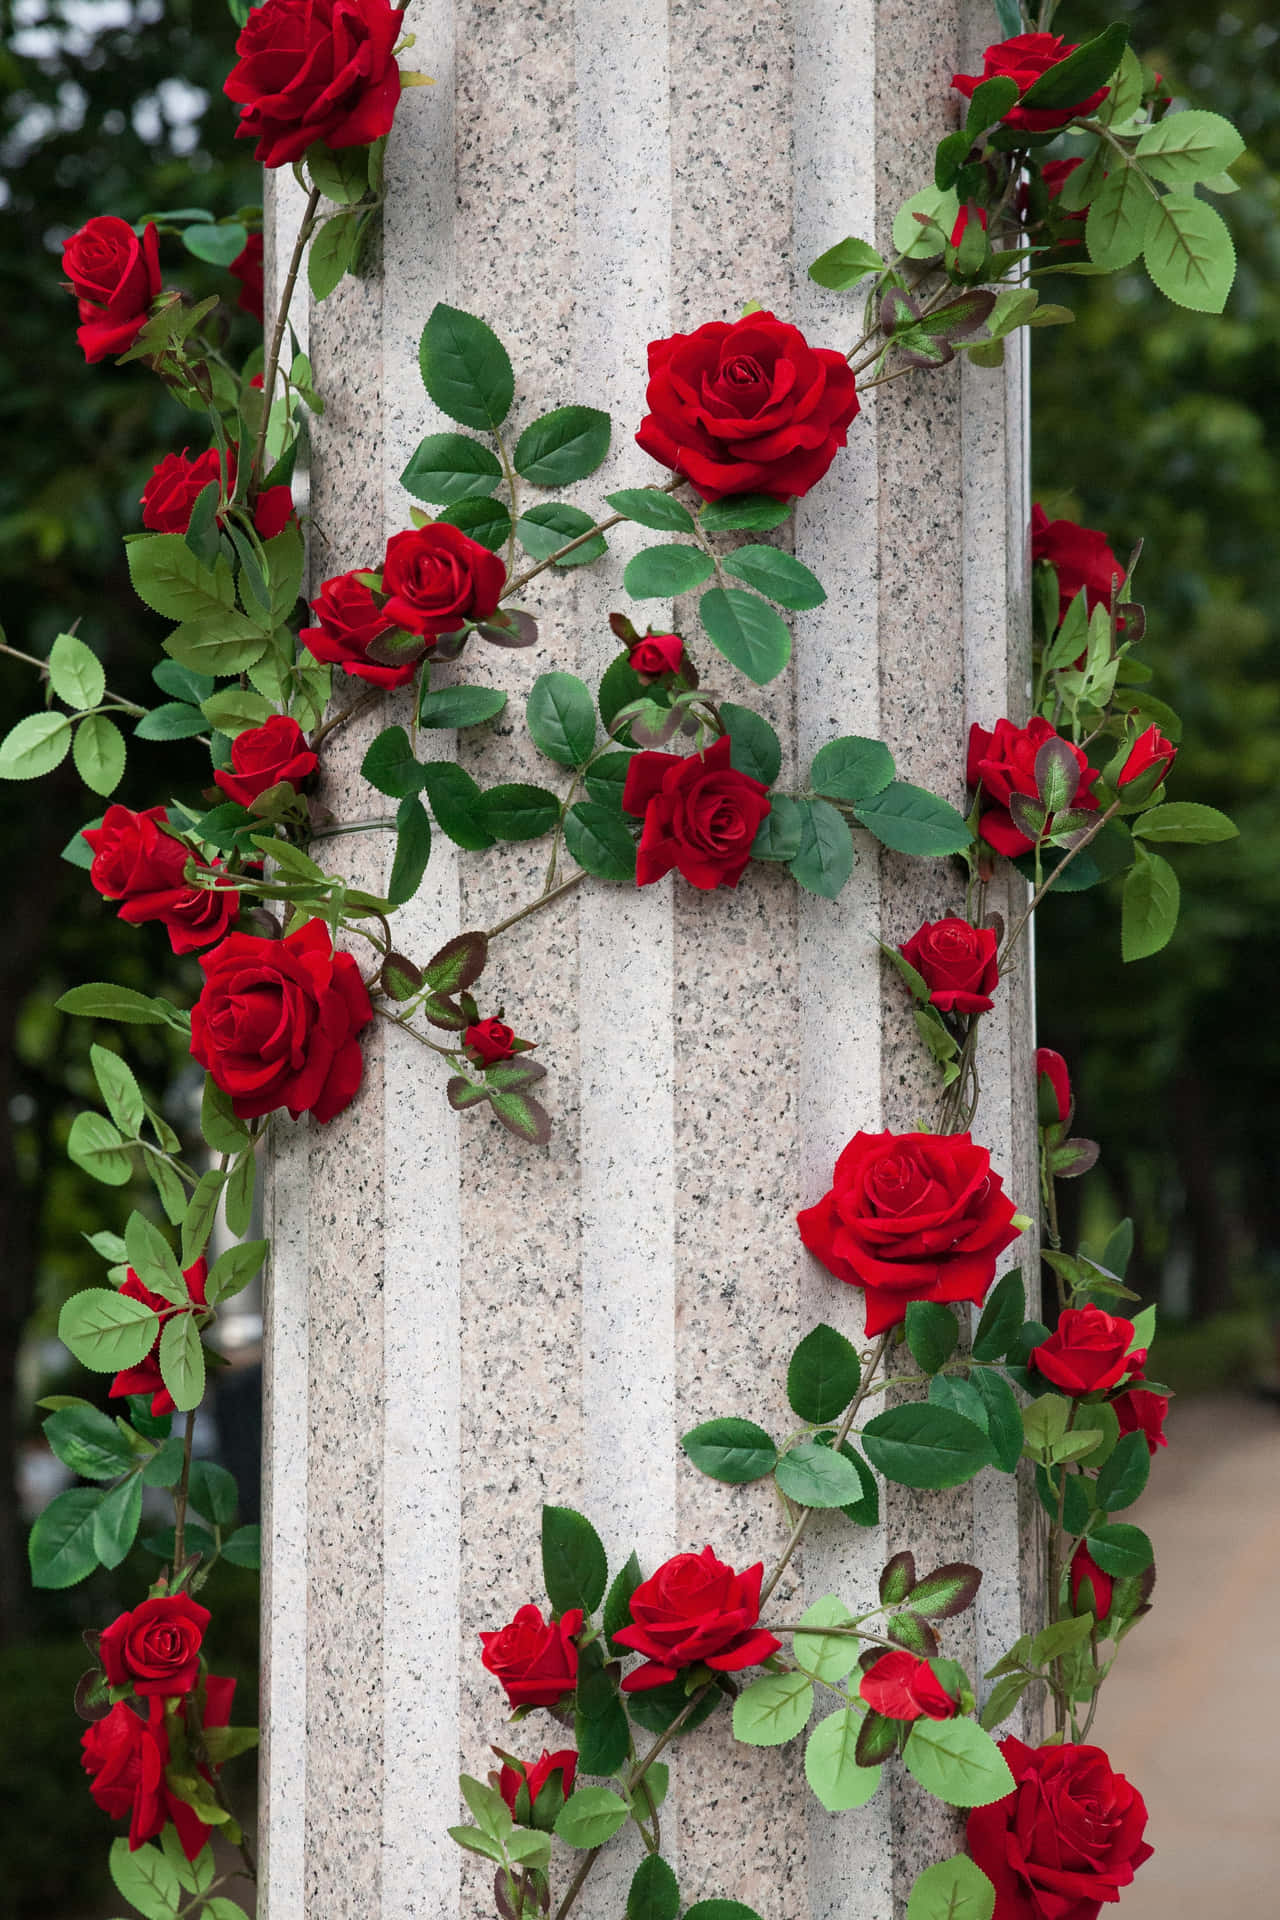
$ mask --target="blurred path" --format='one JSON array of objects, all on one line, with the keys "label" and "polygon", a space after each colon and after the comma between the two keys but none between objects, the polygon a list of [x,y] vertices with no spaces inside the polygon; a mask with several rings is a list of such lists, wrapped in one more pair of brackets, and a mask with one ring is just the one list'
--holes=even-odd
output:
[{"label": "blurred path", "polygon": [[1149,1489],[1130,1514],[1153,1538],[1158,1576],[1153,1613],[1128,1636],[1106,1686],[1092,1736],[1144,1796],[1151,1816],[1146,1837],[1157,1851],[1121,1898],[1121,1920],[1202,1920],[1206,1914],[1257,1920],[1280,1913],[1280,1645],[1276,1629],[1280,1574],[1280,1409],[1260,1401],[1209,1396],[1174,1403],[1168,1421],[1170,1446],[1155,1457]]}]

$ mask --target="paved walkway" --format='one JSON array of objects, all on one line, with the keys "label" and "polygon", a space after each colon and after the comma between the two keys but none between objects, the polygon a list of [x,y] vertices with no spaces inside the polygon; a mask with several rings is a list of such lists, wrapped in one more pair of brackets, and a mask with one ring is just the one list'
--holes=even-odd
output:
[{"label": "paved walkway", "polygon": [[1147,1492],[1130,1515],[1153,1537],[1158,1575],[1152,1614],[1128,1637],[1104,1690],[1093,1736],[1145,1797],[1151,1817],[1146,1836],[1156,1850],[1116,1909],[1122,1920],[1280,1920],[1280,1472],[1280,1408],[1262,1402],[1214,1397],[1174,1403],[1169,1419],[1170,1448],[1157,1454]]}]

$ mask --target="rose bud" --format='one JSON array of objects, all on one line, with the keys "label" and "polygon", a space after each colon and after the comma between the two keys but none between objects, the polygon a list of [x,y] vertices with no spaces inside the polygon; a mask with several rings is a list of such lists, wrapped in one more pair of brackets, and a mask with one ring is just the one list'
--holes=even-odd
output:
[{"label": "rose bud", "polygon": [[500,1681],[512,1706],[554,1706],[575,1687],[578,1668],[578,1652],[574,1637],[584,1623],[582,1609],[571,1609],[556,1620],[544,1622],[540,1609],[529,1603],[519,1609],[511,1622],[498,1632],[481,1632],[483,1666]]},{"label": "rose bud", "polygon": [[636,752],[627,768],[622,809],[645,820],[637,855],[637,886],[653,884],[675,868],[692,884],[703,890],[736,886],[746,866],[757,831],[771,809],[765,784],[731,767],[731,740],[724,734],[702,753],[684,756],[652,751]]},{"label": "rose bud", "polygon": [[1142,1431],[1146,1439],[1149,1453],[1154,1454],[1158,1447],[1167,1447],[1168,1441],[1164,1426],[1169,1406],[1169,1398],[1140,1386],[1135,1386],[1116,1396],[1110,1403],[1117,1416],[1121,1436],[1131,1432]]},{"label": "rose bud", "polygon": [[708,1545],[701,1553],[675,1554],[632,1592],[629,1604],[632,1624],[612,1635],[615,1642],[645,1655],[645,1663],[622,1680],[624,1692],[642,1691],[668,1683],[685,1667],[702,1664],[720,1672],[736,1672],[760,1662],[779,1649],[781,1641],[757,1625],[763,1570],[762,1562],[739,1574],[718,1560]]},{"label": "rose bud", "polygon": [[629,665],[642,676],[655,678],[667,673],[679,672],[684,662],[685,652],[683,639],[676,633],[654,634],[650,633],[639,639],[629,652]]},{"label": "rose bud", "polygon": [[924,924],[899,951],[930,988],[929,1002],[943,1012],[978,1013],[989,1011],[993,1004],[991,996],[998,982],[996,932],[988,928],[976,928],[956,917]]},{"label": "rose bud", "polygon": [[158,234],[154,225],[149,223],[140,239],[126,221],[115,216],[97,216],[63,243],[62,265],[79,304],[80,325],[76,336],[89,364],[128,350],[147,320],[151,304],[161,289]]},{"label": "rose bud", "polygon": [[938,1720],[955,1717],[960,1703],[947,1692],[928,1661],[905,1650],[885,1654],[863,1675],[859,1690],[861,1698],[875,1711],[888,1718],[904,1721],[913,1721],[922,1717]]},{"label": "rose bud", "polygon": [[119,1617],[101,1633],[98,1650],[110,1687],[129,1687],[140,1696],[173,1696],[192,1692],[198,1681],[200,1647],[211,1616],[208,1610],[183,1593],[150,1598]]},{"label": "rose bud", "polygon": [[487,1066],[512,1058],[516,1050],[514,1031],[497,1018],[491,1017],[466,1027],[463,1044],[477,1056],[479,1064]]},{"label": "rose bud", "polygon": [[282,782],[298,787],[317,770],[317,755],[309,749],[298,722],[289,716],[273,715],[264,725],[242,731],[231,744],[231,769],[215,769],[215,784],[231,799],[246,807],[263,792]]},{"label": "rose bud", "polygon": [[553,1754],[545,1750],[534,1765],[504,1763],[499,1778],[499,1791],[509,1811],[518,1824],[549,1832],[553,1830],[556,1818],[572,1791],[578,1760],[577,1751],[570,1749],[557,1751]]},{"label": "rose bud", "polygon": [[1067,1308],[1060,1313],[1057,1330],[1031,1352],[1029,1364],[1072,1398],[1103,1391],[1114,1386],[1145,1361],[1145,1349],[1130,1350],[1134,1332],[1133,1323],[1090,1304],[1083,1308]]},{"label": "rose bud", "polygon": [[1074,1552],[1069,1569],[1071,1603],[1073,1614],[1091,1613],[1097,1623],[1101,1624],[1110,1613],[1114,1583],[1113,1578],[1099,1568],[1088,1550],[1086,1542],[1082,1540]]},{"label": "rose bud", "polygon": [[1151,791],[1162,782],[1177,756],[1177,750],[1153,723],[1134,741],[1124,765],[1117,778],[1117,788],[1122,789],[1147,776],[1153,776],[1148,783]]},{"label": "rose bud", "polygon": [[1144,1801],[1124,1776],[1114,1771],[1102,1749],[1066,1741],[1034,1749],[1010,1735],[998,1743],[1016,1783],[1009,1795],[969,1813],[966,1835],[968,1854],[998,1889],[994,1920],[1096,1920],[1104,1903],[1114,1903],[1153,1850],[1143,1839],[1148,1814]]},{"label": "rose bud", "polygon": [[987,211],[973,203],[966,202],[961,205],[950,238],[950,243],[953,248],[959,248],[972,219],[976,219],[983,232],[987,231],[988,221]]},{"label": "rose bud", "polygon": [[1037,1077],[1038,1123],[1041,1128],[1069,1122],[1073,1107],[1072,1094],[1067,1066],[1062,1056],[1051,1048],[1037,1048],[1035,1059]]}]

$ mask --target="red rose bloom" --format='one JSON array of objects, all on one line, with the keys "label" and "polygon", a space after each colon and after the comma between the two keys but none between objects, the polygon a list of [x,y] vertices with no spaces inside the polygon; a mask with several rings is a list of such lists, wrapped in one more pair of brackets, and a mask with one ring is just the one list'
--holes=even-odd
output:
[{"label": "red rose bloom", "polygon": [[1105,533],[1065,519],[1049,521],[1040,503],[1034,503],[1031,526],[1032,563],[1046,561],[1054,567],[1059,582],[1059,623],[1064,618],[1069,606],[1080,591],[1084,589],[1089,613],[1099,605],[1110,606],[1114,592],[1124,581],[1125,569],[1112,551]]},{"label": "red rose bloom", "polygon": [[140,239],[125,220],[112,216],[97,216],[63,243],[62,265],[79,304],[80,326],[76,333],[87,362],[94,363],[110,355],[124,353],[133,343],[147,319],[152,302],[161,289],[158,237],[155,226],[149,223]]},{"label": "red rose bloom", "polygon": [[110,1687],[131,1687],[139,1696],[171,1696],[190,1693],[198,1683],[200,1646],[211,1615],[184,1592],[149,1599],[117,1618],[100,1636],[99,1653]]},{"label": "red rose bloom", "polygon": [[1121,1435],[1141,1430],[1145,1436],[1150,1454],[1154,1455],[1158,1447],[1166,1447],[1168,1442],[1164,1427],[1169,1405],[1168,1397],[1136,1386],[1114,1398],[1110,1403],[1117,1416]]},{"label": "red rose bloom", "polygon": [[1073,1397],[1108,1390],[1145,1361],[1145,1349],[1130,1351],[1134,1332],[1133,1323],[1092,1305],[1081,1308],[1067,1308],[1061,1312],[1055,1332],[1031,1352],[1029,1363],[1055,1385]]},{"label": "red rose bloom", "polygon": [[885,1654],[864,1674],[859,1687],[860,1696],[873,1710],[891,1719],[913,1721],[922,1717],[938,1720],[955,1717],[960,1704],[947,1692],[928,1661],[903,1650]]},{"label": "red rose bloom", "polygon": [[1156,775],[1153,785],[1159,785],[1177,757],[1177,750],[1153,723],[1134,742],[1117,780],[1117,788],[1123,788],[1155,770]]},{"label": "red rose bloom", "polygon": [[1038,1122],[1041,1127],[1063,1123],[1070,1119],[1073,1103],[1067,1064],[1062,1056],[1052,1049],[1042,1047],[1037,1049],[1035,1059],[1038,1090]]},{"label": "red rose bloom", "polygon": [[261,322],[264,316],[264,237],[261,231],[248,234],[245,246],[230,264],[227,271],[241,283],[237,307]]},{"label": "red rose bloom", "polygon": [[499,1777],[499,1791],[511,1815],[520,1824],[551,1832],[556,1817],[572,1791],[578,1762],[578,1753],[570,1748],[553,1754],[545,1750],[535,1764],[517,1766],[504,1762]]},{"label": "red rose bloom", "polygon": [[1114,1579],[1097,1566],[1085,1542],[1081,1540],[1072,1557],[1069,1572],[1071,1602],[1073,1613],[1091,1612],[1097,1624],[1105,1621],[1111,1609]]},{"label": "red rose bloom", "polygon": [[95,855],[90,870],[90,882],[102,896],[121,901],[120,918],[132,925],[157,920],[166,926],[174,953],[191,952],[221,939],[239,909],[239,892],[232,887],[204,888],[183,877],[190,850],[165,829],[165,809],[160,806],[138,814],[121,805],[112,804],[99,827],[84,830],[83,835]]},{"label": "red rose bloom", "polygon": [[623,810],[645,819],[637,856],[637,886],[652,884],[676,867],[690,883],[703,890],[736,886],[747,863],[757,831],[771,809],[765,784],[731,767],[731,739],[723,734],[704,753],[684,756],[648,751],[636,753],[628,765],[623,797]]},{"label": "red rose bloom", "polygon": [[[143,526],[153,531],[186,533],[197,499],[206,486],[223,478],[223,462],[216,446],[192,460],[186,450],[165,456],[153,471],[141,497]],[[259,494],[253,505],[253,523],[260,538],[265,541],[281,532],[294,513],[292,495],[289,485],[279,485]],[[236,447],[227,450],[225,488],[229,498],[236,481]],[[217,515],[219,527],[224,524],[224,515]]]},{"label": "red rose bloom", "polygon": [[303,630],[298,637],[317,660],[341,666],[347,674],[379,687],[395,688],[409,683],[418,669],[416,659],[397,666],[373,661],[366,656],[370,643],[396,631],[371,589],[351,571],[324,582],[316,599],[311,603],[317,625]]},{"label": "red rose bloom", "polygon": [[993,928],[976,928],[956,917],[924,924],[899,951],[930,988],[930,1003],[943,1011],[972,1014],[989,1011],[994,1003],[991,997],[998,982],[998,940]]},{"label": "red rose bloom", "polygon": [[644,1655],[646,1663],[622,1679],[622,1691],[645,1691],[673,1680],[681,1668],[700,1663],[720,1672],[736,1672],[760,1662],[779,1649],[781,1641],[757,1625],[763,1566],[760,1562],[739,1575],[718,1560],[708,1545],[701,1553],[675,1554],[632,1592],[629,1604],[632,1624],[613,1635],[616,1642]]},{"label": "red rose bloom", "polygon": [[635,437],[640,447],[662,465],[689,478],[706,500],[755,491],[783,499],[805,495],[826,473],[859,410],[855,380],[844,356],[835,350],[810,347],[800,331],[762,310],[731,323],[715,322],[649,345],[648,411]]},{"label": "red rose bloom", "polygon": [[836,1163],[831,1190],[815,1205],[796,1215],[803,1243],[836,1278],[865,1289],[866,1333],[874,1336],[903,1321],[910,1300],[944,1303],[966,1300],[981,1304],[992,1282],[998,1257],[1021,1233],[1012,1223],[1016,1209],[990,1165],[990,1153],[965,1134],[884,1133],[855,1135]]},{"label": "red rose bloom", "polygon": [[[1036,80],[1076,50],[1076,45],[1049,33],[1024,33],[985,48],[983,73],[977,76],[953,75],[951,86],[970,99],[983,81],[998,76],[1012,77],[1024,94]],[[1055,131],[1091,114],[1107,95],[1110,89],[1104,86],[1069,107],[1023,108],[1015,105],[1003,117],[1002,126],[1033,132]]]},{"label": "red rose bloom", "polygon": [[[1016,825],[1009,811],[1009,798],[1016,792],[1034,801],[1038,799],[1035,765],[1037,753],[1048,739],[1060,738],[1048,721],[1037,715],[1021,728],[1006,719],[999,719],[992,733],[975,724],[971,727],[968,752],[967,781],[971,788],[981,784],[985,798],[996,803],[981,814],[980,837],[997,852],[1012,858],[1030,850],[1034,844]],[[1099,772],[1088,765],[1084,751],[1067,742],[1080,770],[1080,784],[1071,804],[1072,811],[1098,811],[1098,799],[1091,790]]]},{"label": "red rose bloom", "polygon": [[582,1609],[570,1609],[557,1620],[544,1622],[539,1607],[529,1604],[520,1607],[511,1623],[498,1632],[481,1632],[483,1666],[500,1681],[512,1706],[553,1706],[575,1687],[578,1667],[578,1652],[574,1637],[583,1625]]},{"label": "red rose bloom", "polygon": [[684,661],[685,652],[683,639],[677,633],[647,634],[630,649],[629,664],[639,675],[655,677],[667,673],[679,671]]},{"label": "red rose bloom", "polygon": [[246,807],[261,794],[279,783],[287,781],[297,788],[317,770],[318,758],[308,747],[297,721],[285,715],[273,715],[266,723],[238,734],[231,746],[232,770],[218,769],[214,772],[215,783],[228,797]]},{"label": "red rose bloom", "polygon": [[390,130],[401,89],[401,76],[393,56],[405,13],[379,0],[266,0],[252,10],[236,41],[237,62],[224,84],[224,91],[242,110],[235,137],[256,139],[255,158],[269,168],[297,162],[315,141],[336,149],[370,144]]},{"label": "red rose bloom", "polygon": [[970,1856],[996,1887],[995,1920],[1097,1920],[1103,1902],[1114,1902],[1153,1850],[1143,1839],[1148,1814],[1142,1798],[1124,1777],[1114,1771],[1101,1748],[1070,1743],[1032,1749],[1011,1735],[998,1743],[1016,1781],[1013,1792],[990,1805],[973,1809],[967,1820],[967,1845]]},{"label": "red rose bloom", "polygon": [[[149,1352],[141,1361],[114,1375],[108,1397],[123,1397],[136,1394],[151,1394],[150,1411],[156,1417],[175,1411],[175,1404],[163,1380],[158,1359],[162,1327],[158,1325],[155,1339]],[[129,1268],[126,1279],[119,1289],[121,1295],[148,1305],[161,1314],[170,1315],[175,1311],[173,1303],[147,1288],[133,1270]],[[204,1308],[207,1265],[203,1256],[184,1272],[189,1299],[195,1307]]]},{"label": "red rose bloom", "polygon": [[295,1120],[309,1110],[320,1123],[330,1121],[352,1101],[362,1078],[362,1053],[355,1037],[372,1018],[372,1007],[358,967],[349,954],[334,951],[328,926],[317,918],[281,941],[233,933],[211,953],[200,957],[206,981],[192,1012],[191,1053],[230,1097],[237,1116],[246,1120],[285,1107]]},{"label": "red rose bloom", "polygon": [[515,1036],[513,1029],[493,1017],[467,1027],[464,1036],[464,1044],[478,1055],[482,1064],[486,1066],[513,1057]]},{"label": "red rose bloom", "polygon": [[[170,1755],[164,1700],[152,1697],[146,1721],[124,1702],[117,1702],[106,1716],[90,1725],[82,1736],[83,1766],[90,1779],[91,1798],[113,1819],[130,1821],[129,1844],[132,1851],[159,1834],[168,1821],[173,1821],[187,1860],[195,1860],[214,1830],[170,1790],[164,1774]],[[205,1683],[202,1724],[205,1728],[224,1727],[229,1723],[235,1680],[210,1674]],[[207,1769],[200,1768],[206,1781],[211,1777]]]},{"label": "red rose bloom", "polygon": [[434,523],[394,535],[387,544],[383,566],[384,617],[388,623],[423,636],[430,643],[442,634],[458,631],[466,620],[481,621],[496,612],[507,575],[501,558],[448,523]]}]

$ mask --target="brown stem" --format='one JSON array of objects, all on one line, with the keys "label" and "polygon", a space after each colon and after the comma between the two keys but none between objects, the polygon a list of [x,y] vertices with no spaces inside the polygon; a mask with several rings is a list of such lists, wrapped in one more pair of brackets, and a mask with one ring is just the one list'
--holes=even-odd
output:
[{"label": "brown stem", "polygon": [[314,753],[327,737],[354,717],[380,696],[382,689],[371,689],[316,729],[311,738],[311,749]]},{"label": "brown stem", "polygon": [[254,488],[260,480],[263,457],[282,343],[298,275],[307,243],[311,236],[321,195],[319,187],[312,187],[298,231],[275,320],[272,337],[264,368],[263,383],[263,411],[249,468],[248,485]]},{"label": "brown stem", "polygon": [[374,1012],[378,1015],[407,1033],[425,1047],[452,1062],[454,1050],[441,1047],[429,1040],[408,1022],[379,1005],[374,1005]]},{"label": "brown stem", "polygon": [[555,887],[539,895],[532,901],[488,930],[486,938],[490,940],[557,899],[577,886],[588,876],[584,871],[579,871]]},{"label": "brown stem", "polygon": [[1116,814],[1122,803],[1119,796],[1097,822],[1068,852],[1038,888],[1007,940],[998,962],[998,971],[1003,972],[1018,940],[1038,906],[1074,858],[1089,845]]},{"label": "brown stem", "polygon": [[195,1409],[187,1412],[185,1427],[182,1470],[174,1498],[175,1507],[173,1582],[176,1586],[185,1556],[185,1524],[195,1422]]},{"label": "brown stem", "polygon": [[[502,598],[507,599],[530,581],[566,556],[592,539],[627,519],[628,515],[616,514],[601,521],[510,582],[504,590]],[[671,494],[687,483],[685,476],[679,475],[669,483],[656,491]]]}]

